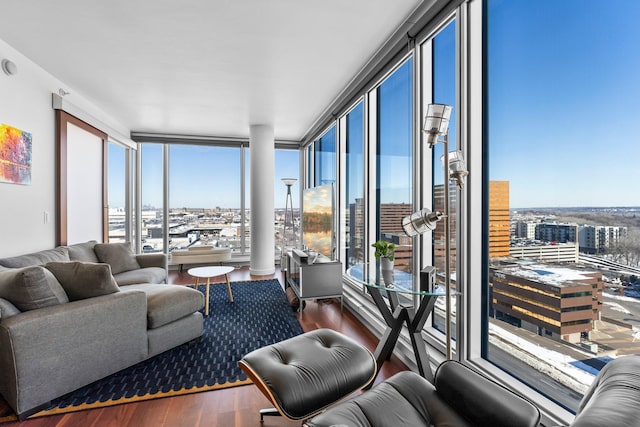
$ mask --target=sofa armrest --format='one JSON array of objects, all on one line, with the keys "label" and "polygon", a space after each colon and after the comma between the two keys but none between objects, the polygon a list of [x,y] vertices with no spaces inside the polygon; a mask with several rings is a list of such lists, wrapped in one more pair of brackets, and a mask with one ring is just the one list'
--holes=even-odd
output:
[{"label": "sofa armrest", "polygon": [[438,368],[435,375],[434,381],[438,396],[458,413],[476,425],[499,427],[534,427],[538,425],[540,420],[540,411],[534,404],[510,390],[485,377],[456,361],[445,361]]},{"label": "sofa armrest", "polygon": [[146,329],[147,317],[147,301],[144,292],[131,290],[72,302],[21,313],[0,321],[0,392],[18,415],[26,413],[53,399],[145,359],[148,352]]},{"label": "sofa armrest", "polygon": [[163,253],[150,253],[146,254],[137,254],[136,258],[141,268],[154,267],[159,267],[167,270],[168,266],[167,255]]}]

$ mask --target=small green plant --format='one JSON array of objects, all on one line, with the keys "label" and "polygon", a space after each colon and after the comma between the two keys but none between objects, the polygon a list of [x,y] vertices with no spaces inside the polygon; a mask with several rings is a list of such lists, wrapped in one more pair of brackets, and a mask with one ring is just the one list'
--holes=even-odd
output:
[{"label": "small green plant", "polygon": [[375,253],[374,255],[376,259],[383,258],[387,258],[391,261],[395,260],[394,259],[394,255],[395,245],[394,243],[382,240],[379,240],[372,244],[375,249]]}]

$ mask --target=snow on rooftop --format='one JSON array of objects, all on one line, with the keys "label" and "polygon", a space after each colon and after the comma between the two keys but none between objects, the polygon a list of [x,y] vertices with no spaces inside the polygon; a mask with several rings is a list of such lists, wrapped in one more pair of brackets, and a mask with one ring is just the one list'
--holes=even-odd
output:
[{"label": "snow on rooftop", "polygon": [[500,268],[501,271],[520,277],[550,285],[558,286],[562,286],[568,282],[577,282],[592,279],[588,274],[597,273],[594,271],[579,270],[567,267],[551,266],[543,264],[531,263],[533,264],[520,264],[516,266]]}]

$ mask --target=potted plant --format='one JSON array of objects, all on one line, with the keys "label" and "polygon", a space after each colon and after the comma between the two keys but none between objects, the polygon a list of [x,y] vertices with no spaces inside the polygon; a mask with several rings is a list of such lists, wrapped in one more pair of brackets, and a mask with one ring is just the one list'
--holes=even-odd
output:
[{"label": "potted plant", "polygon": [[375,249],[374,257],[378,260],[380,260],[380,267],[385,285],[389,286],[393,284],[393,273],[394,257],[395,245],[394,243],[382,240],[379,240],[372,244]]}]

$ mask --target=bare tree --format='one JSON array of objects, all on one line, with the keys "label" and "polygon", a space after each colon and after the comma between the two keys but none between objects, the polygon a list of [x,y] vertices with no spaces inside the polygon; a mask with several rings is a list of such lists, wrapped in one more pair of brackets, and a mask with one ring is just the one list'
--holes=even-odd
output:
[{"label": "bare tree", "polygon": [[607,253],[611,255],[613,261],[621,263],[630,266],[638,266],[640,261],[640,230],[633,228],[628,230],[627,236],[621,236],[619,240],[615,242],[608,248]]}]

